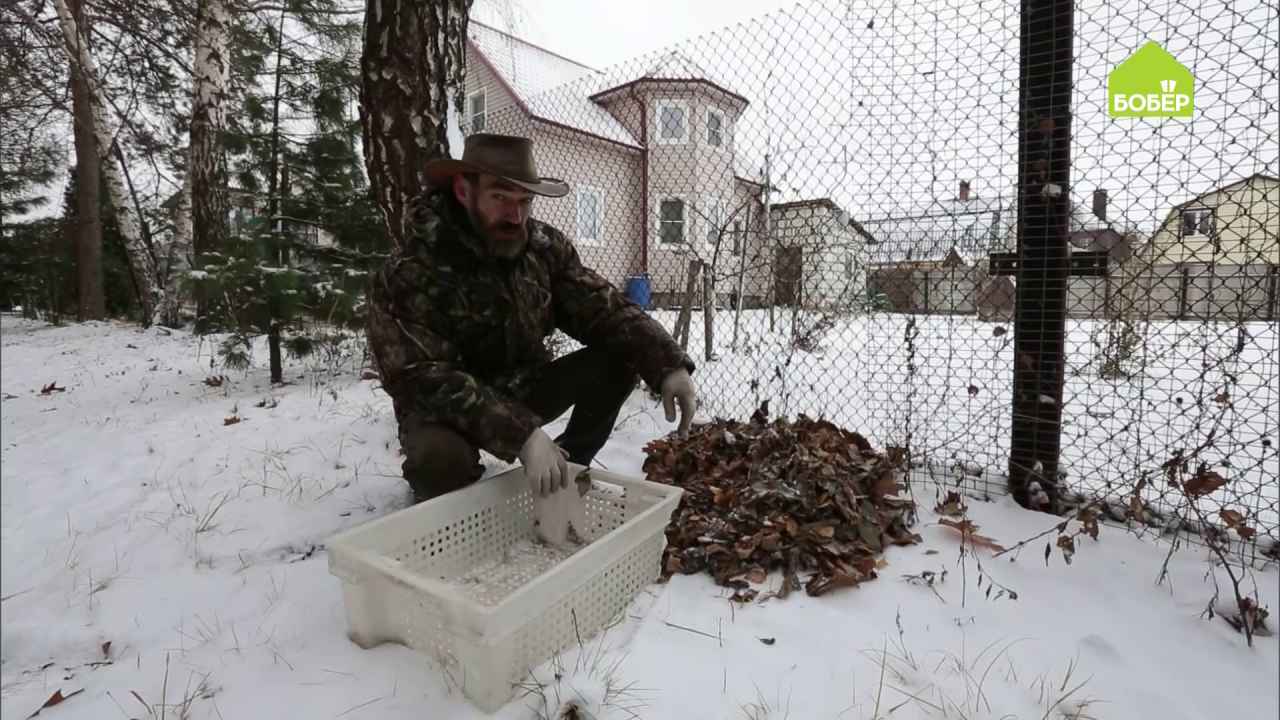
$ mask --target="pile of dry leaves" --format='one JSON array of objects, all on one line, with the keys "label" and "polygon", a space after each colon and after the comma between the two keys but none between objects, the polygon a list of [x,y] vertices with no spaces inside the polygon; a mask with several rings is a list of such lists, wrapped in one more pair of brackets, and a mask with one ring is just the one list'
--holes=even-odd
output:
[{"label": "pile of dry leaves", "polygon": [[684,440],[673,436],[648,443],[644,468],[650,480],[679,486],[686,491],[666,531],[668,543],[663,560],[663,577],[708,571],[720,585],[735,588],[733,599],[746,603],[758,595],[751,585],[763,583],[771,571],[782,571],[781,597],[802,586],[812,596],[875,578],[879,555],[885,546],[917,544],[921,538],[909,529],[916,515],[913,501],[898,497],[901,462],[875,451],[861,435],[802,415],[794,423],[780,418],[769,423],[762,407],[749,423],[721,420],[694,429]]}]

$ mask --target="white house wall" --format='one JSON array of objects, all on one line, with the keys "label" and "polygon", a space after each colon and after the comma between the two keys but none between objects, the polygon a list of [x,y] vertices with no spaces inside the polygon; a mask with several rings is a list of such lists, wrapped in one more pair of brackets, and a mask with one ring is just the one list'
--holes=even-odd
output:
[{"label": "white house wall", "polygon": [[[865,292],[866,280],[866,254],[858,236],[842,217],[830,206],[817,203],[803,203],[798,205],[776,207],[772,213],[774,224],[773,234],[776,244],[783,247],[800,247],[802,252],[802,271],[803,302],[806,307],[818,309],[846,309],[851,306],[857,307]],[[852,278],[847,274],[845,261],[850,255],[854,259],[854,272]]]},{"label": "white house wall", "polygon": [[507,85],[494,73],[489,64],[476,53],[475,48],[468,44],[467,50],[466,99],[467,104],[462,110],[461,125],[465,134],[469,134],[475,130],[470,127],[470,99],[473,93],[484,92],[486,100],[487,131],[494,131],[493,119],[519,111],[519,107],[515,96],[507,89]]},{"label": "white house wall", "polygon": [[[641,271],[641,236],[643,229],[640,206],[642,185],[640,153],[576,133],[535,122],[532,136],[536,150],[536,160],[540,174],[565,179],[571,192],[561,199],[539,198],[535,201],[535,216],[555,226],[574,242],[584,263],[595,269],[619,288],[624,288],[628,276]],[[603,196],[602,238],[592,241],[578,237],[577,218],[577,194],[581,188],[593,188]]]}]

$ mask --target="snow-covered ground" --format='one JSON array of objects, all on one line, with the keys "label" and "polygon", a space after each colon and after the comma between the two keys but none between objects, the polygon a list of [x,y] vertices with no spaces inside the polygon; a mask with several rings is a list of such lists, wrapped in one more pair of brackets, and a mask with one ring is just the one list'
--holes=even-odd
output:
[{"label": "snow-covered ground", "polygon": [[[391,404],[373,381],[359,380],[360,359],[349,346],[330,358],[287,363],[287,386],[270,388],[261,346],[247,374],[210,368],[210,346],[187,334],[105,322],[57,328],[4,316],[0,325],[2,466],[0,716],[28,717],[57,690],[70,699],[40,713],[40,718],[479,718],[427,658],[394,643],[363,651],[348,639],[339,581],[328,573],[324,542],[336,532],[405,507],[410,493],[400,477]],[[615,685],[630,688],[618,701],[643,718],[1056,718],[1264,719],[1280,714],[1280,642],[1263,636],[1252,650],[1223,620],[1200,617],[1213,591],[1203,550],[1184,546],[1171,557],[1167,582],[1155,583],[1169,547],[1104,525],[1098,541],[1083,539],[1071,566],[1056,551],[1046,564],[1041,540],[1012,562],[984,550],[960,563],[956,536],[930,513],[935,488],[920,484],[922,545],[891,549],[879,580],[817,599],[800,596],[737,607],[705,576],[682,576],[642,592],[619,627],[586,643],[586,658],[566,656],[558,696],[598,692],[602,682],[572,669],[614,667]],[[953,333],[976,332],[971,355],[921,360],[913,411],[899,418],[932,448],[949,432],[974,461],[996,468],[1007,431],[1006,405],[999,386],[1010,351],[986,324],[931,317]],[[893,384],[906,364],[902,336],[885,323],[848,335],[850,357],[797,355],[792,366],[817,367],[846,383],[807,390],[794,384],[790,411],[824,412],[884,443],[897,431],[868,412],[874,401],[906,390]],[[637,391],[600,461],[615,472],[639,473],[644,443],[669,429],[656,405]],[[708,397],[710,410],[739,413],[755,399],[746,383],[773,373],[763,349],[704,365],[702,385],[715,388],[735,372],[743,395]],[[1007,545],[1050,528],[1058,519],[1024,511],[1003,500],[970,503],[970,516],[985,534]],[[1280,604],[1277,569],[1259,569],[1247,583],[1273,612]],[[962,379],[980,386],[977,398],[936,405]],[[534,717],[534,698],[513,701],[497,717]],[[948,574],[932,588],[902,579],[928,570]],[[986,597],[992,581],[1017,593],[1017,599]],[[1128,405],[1119,392],[1106,406],[1123,413]],[[212,375],[227,376],[220,388],[204,383]],[[619,707],[599,717],[634,717]],[[66,391],[39,392],[53,382]]]},{"label": "snow-covered ground", "polygon": [[[715,326],[717,361],[702,363],[697,375],[708,412],[744,419],[767,397],[774,412],[817,414],[863,432],[877,444],[907,446],[942,467],[961,467],[983,472],[988,484],[1001,487],[1009,451],[1014,350],[1012,324],[981,321],[972,316],[878,314],[840,320],[821,337],[822,353],[792,352],[788,347],[792,312],[778,310],[771,333],[767,311],[744,312],[737,353],[732,352],[733,314],[721,312]],[[1063,415],[1063,468],[1071,488],[1126,501],[1140,476],[1149,478],[1145,499],[1160,510],[1173,510],[1179,497],[1159,481],[1160,467],[1178,449],[1206,448],[1199,458],[1229,479],[1229,484],[1204,502],[1208,506],[1240,509],[1280,541],[1280,411],[1280,323],[1245,324],[1243,337],[1231,323],[1161,322],[1138,324],[1134,356],[1122,366],[1132,377],[1108,380],[1098,372],[1108,331],[1106,321],[1069,320]],[[696,312],[690,326],[689,349],[699,362],[704,356],[702,313]],[[676,312],[659,312],[665,327],[674,328]]]}]

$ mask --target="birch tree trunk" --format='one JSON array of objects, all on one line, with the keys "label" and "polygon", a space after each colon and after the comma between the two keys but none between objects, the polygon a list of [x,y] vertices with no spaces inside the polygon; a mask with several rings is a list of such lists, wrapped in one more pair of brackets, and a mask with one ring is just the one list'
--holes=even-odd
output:
[{"label": "birch tree trunk", "polygon": [[[101,170],[94,132],[92,111],[88,99],[89,87],[80,73],[73,68],[70,74],[73,104],[74,138],[78,182],[76,186],[76,224],[74,235],[78,305],[78,320],[103,320],[106,314],[103,278],[102,251],[103,236],[100,207]],[[83,25],[83,0],[71,0],[70,9],[74,18]]]},{"label": "birch tree trunk", "polygon": [[[112,161],[113,136],[100,83],[86,40],[65,0],[54,0],[64,46],[72,69],[85,83],[97,154],[109,200],[114,211],[133,275],[137,279],[143,326],[149,326],[153,320],[163,293],[156,266],[142,236],[140,220],[135,207],[127,195],[121,170]],[[93,182],[92,178],[81,178],[85,182]]]},{"label": "birch tree trunk", "polygon": [[[225,0],[199,0],[196,22],[192,116],[190,131],[190,157],[188,170],[191,185],[192,239],[196,259],[210,252],[220,252],[226,247],[228,231],[227,169],[220,134],[224,126],[224,109],[229,59],[226,54],[228,35],[228,15]],[[197,314],[205,313],[204,298],[197,291]]]},{"label": "birch tree trunk", "polygon": [[160,312],[161,323],[168,327],[176,328],[181,326],[181,294],[178,284],[182,269],[191,267],[192,232],[191,173],[188,153],[188,170],[185,174],[179,196],[175,216],[175,229],[162,271],[165,282],[164,298]]},{"label": "birch tree trunk", "polygon": [[366,167],[374,197],[384,214],[390,236],[397,247],[404,244],[407,207],[412,198],[428,186],[422,169],[429,159],[448,156],[447,120],[451,90],[455,107],[463,107],[466,31],[472,0],[367,0],[361,67],[360,111]]}]

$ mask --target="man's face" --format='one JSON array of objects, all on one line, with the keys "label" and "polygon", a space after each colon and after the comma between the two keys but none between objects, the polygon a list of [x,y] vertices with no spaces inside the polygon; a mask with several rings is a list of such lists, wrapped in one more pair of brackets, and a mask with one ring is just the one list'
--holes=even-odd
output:
[{"label": "man's face", "polygon": [[515,257],[523,250],[528,238],[527,227],[533,196],[529,191],[491,175],[481,174],[474,183],[461,176],[454,177],[454,192],[460,203],[468,212],[474,226],[482,236],[490,253],[503,258]]}]

